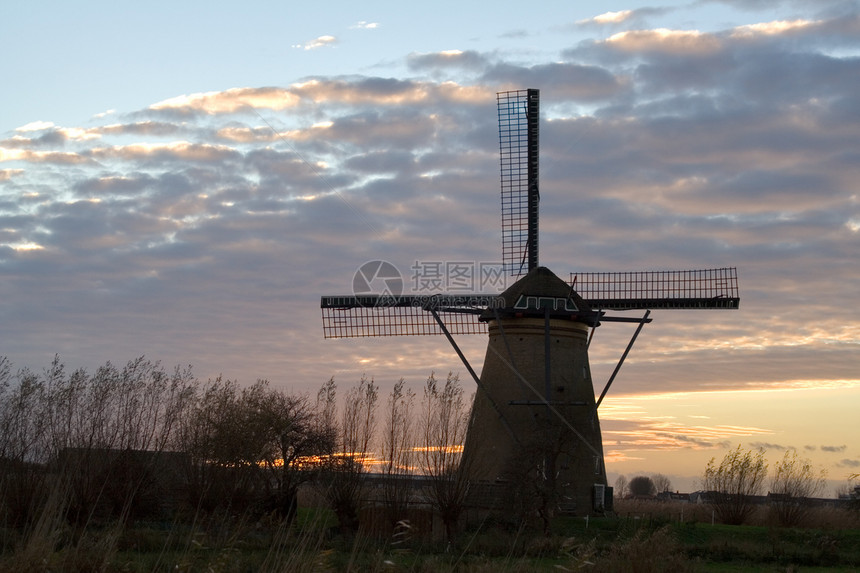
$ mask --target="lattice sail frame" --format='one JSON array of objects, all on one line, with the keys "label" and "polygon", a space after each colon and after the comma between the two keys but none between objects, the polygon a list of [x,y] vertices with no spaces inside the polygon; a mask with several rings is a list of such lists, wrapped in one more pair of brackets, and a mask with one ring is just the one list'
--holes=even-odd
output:
[{"label": "lattice sail frame", "polygon": [[737,270],[733,267],[697,270],[623,272],[591,272],[570,274],[570,285],[595,309],[618,310],[647,309],[737,309],[739,305]]},{"label": "lattice sail frame", "polygon": [[356,296],[323,296],[321,302],[324,338],[341,338],[427,335],[444,334],[430,310],[436,312],[452,335],[487,334],[487,324],[478,320],[478,316],[485,309],[495,304],[496,296],[475,294],[471,295],[449,295],[384,297],[376,295]]},{"label": "lattice sail frame", "polygon": [[512,276],[521,276],[538,265],[539,143],[539,90],[529,89],[497,93],[498,125],[500,152],[501,198],[502,214],[502,261],[506,272]]},{"label": "lattice sail frame", "polygon": [[[378,295],[356,296],[326,296],[321,299],[324,338],[335,338],[436,335],[444,334],[433,315],[434,310],[452,335],[487,334],[487,324],[478,320],[481,311],[494,306],[499,309],[500,298],[494,295],[472,294],[468,295],[399,296],[395,297]],[[598,272],[571,273],[570,285],[593,310],[678,309],[737,309],[739,305],[738,283],[736,267],[675,271]],[[599,320],[611,320],[608,316]]]}]

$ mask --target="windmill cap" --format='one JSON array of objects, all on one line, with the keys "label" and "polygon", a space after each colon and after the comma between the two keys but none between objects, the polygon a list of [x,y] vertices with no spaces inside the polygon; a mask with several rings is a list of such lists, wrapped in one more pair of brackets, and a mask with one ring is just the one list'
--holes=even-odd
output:
[{"label": "windmill cap", "polygon": [[[530,271],[497,297],[504,302],[498,306],[506,313],[525,313],[530,314],[539,313],[543,314],[545,308],[549,308],[552,314],[569,314],[573,313],[592,314],[592,310],[588,303],[567,283],[561,279],[546,267],[538,266]],[[486,321],[495,318],[494,312],[489,308],[481,314],[480,319]]]}]

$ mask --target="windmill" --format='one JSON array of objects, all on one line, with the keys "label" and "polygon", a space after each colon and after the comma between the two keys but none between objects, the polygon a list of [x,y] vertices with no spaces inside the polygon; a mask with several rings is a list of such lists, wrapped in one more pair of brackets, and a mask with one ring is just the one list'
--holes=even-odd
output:
[{"label": "windmill", "polygon": [[[539,90],[531,89],[497,93],[501,170],[502,234],[502,266],[516,281],[500,294],[463,294],[407,295],[388,288],[384,294],[359,294],[321,297],[324,336],[328,338],[444,334],[478,386],[460,468],[469,476],[474,504],[489,508],[510,507],[511,500],[536,499],[540,511],[585,514],[602,511],[611,494],[607,487],[602,443],[597,410],[644,325],[650,322],[652,309],[737,309],[739,303],[736,268],[677,271],[571,273],[567,283],[538,262],[539,191]],[[613,372],[596,400],[587,351],[596,326],[607,322],[629,322],[637,325]],[[477,375],[456,342],[454,335],[488,334],[488,345],[481,375]],[[385,263],[369,268],[370,274],[398,284]],[[608,311],[645,311],[641,317],[610,315]]]}]

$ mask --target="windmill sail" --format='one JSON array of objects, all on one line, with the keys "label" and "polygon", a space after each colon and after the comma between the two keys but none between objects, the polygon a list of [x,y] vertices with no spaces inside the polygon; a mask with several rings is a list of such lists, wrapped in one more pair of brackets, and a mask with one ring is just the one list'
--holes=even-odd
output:
[{"label": "windmill sail", "polygon": [[595,309],[613,310],[656,309],[737,309],[739,305],[738,281],[736,267],[700,270],[570,273],[570,284]]},{"label": "windmill sail", "polygon": [[[385,336],[433,335],[443,333],[430,311],[436,311],[452,334],[487,334],[487,325],[478,319],[481,312],[498,304],[498,296],[484,294],[440,295],[429,296],[402,295],[397,297],[381,295],[347,296],[324,296],[321,300],[324,338],[339,338]],[[738,281],[736,267],[697,270],[571,273],[569,284],[590,308],[599,311],[615,310],[688,309],[739,309]],[[611,317],[601,315],[599,321],[612,321]]]},{"label": "windmill sail", "polygon": [[538,266],[538,215],[539,193],[538,185],[539,149],[539,89],[529,89],[498,93],[497,98],[500,149],[503,265],[509,275],[518,277]]},{"label": "windmill sail", "polygon": [[450,295],[416,296],[404,295],[395,297],[376,295],[358,296],[323,296],[321,302],[324,338],[342,338],[425,335],[444,334],[430,311],[438,313],[451,334],[463,335],[470,334],[487,334],[487,325],[478,320],[480,313],[493,304],[494,295]]}]

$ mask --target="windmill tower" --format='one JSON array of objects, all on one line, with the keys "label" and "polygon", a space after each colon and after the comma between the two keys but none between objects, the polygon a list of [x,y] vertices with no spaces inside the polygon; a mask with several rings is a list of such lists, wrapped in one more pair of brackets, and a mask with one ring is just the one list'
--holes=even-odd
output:
[{"label": "windmill tower", "polygon": [[[438,334],[445,334],[478,387],[460,468],[468,475],[473,488],[473,503],[486,508],[509,508],[512,500],[525,500],[545,512],[564,511],[581,515],[603,510],[607,482],[597,410],[642,328],[649,321],[650,309],[737,309],[739,301],[735,268],[688,271],[657,271],[571,274],[567,283],[538,263],[539,192],[539,90],[529,89],[497,94],[501,164],[502,234],[503,266],[517,280],[500,295],[477,294],[420,296],[391,293],[380,295],[323,296],[321,302],[325,338]],[[638,324],[614,371],[596,400],[587,351],[595,327],[607,322],[628,322]],[[489,334],[482,374],[478,376],[456,343],[455,334]],[[642,317],[609,316],[606,311],[645,310]]]}]

